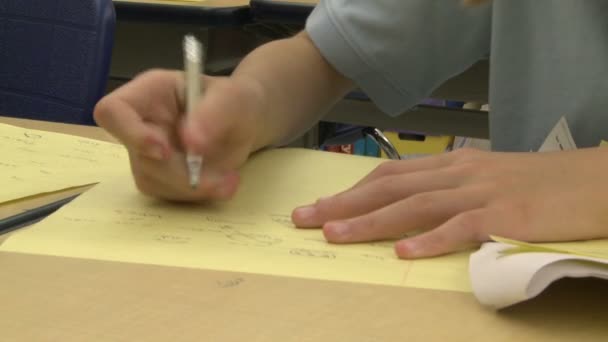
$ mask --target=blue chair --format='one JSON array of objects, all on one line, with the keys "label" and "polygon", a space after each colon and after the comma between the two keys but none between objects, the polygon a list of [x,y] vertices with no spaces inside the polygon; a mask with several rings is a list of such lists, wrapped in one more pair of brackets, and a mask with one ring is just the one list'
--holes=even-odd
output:
[{"label": "blue chair", "polygon": [[114,36],[115,18],[114,9],[111,0],[0,0],[0,115],[50,121],[93,125],[94,121],[92,115],[95,104],[104,94],[108,77]]}]

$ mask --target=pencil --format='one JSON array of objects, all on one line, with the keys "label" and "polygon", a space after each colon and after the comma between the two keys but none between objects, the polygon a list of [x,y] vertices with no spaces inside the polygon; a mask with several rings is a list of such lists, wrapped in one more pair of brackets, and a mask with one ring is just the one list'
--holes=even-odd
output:
[{"label": "pencil", "polygon": [[[202,44],[192,35],[186,35],[183,42],[184,56],[184,71],[186,92],[186,111],[190,116],[199,101],[201,91],[203,57]],[[196,189],[200,181],[200,174],[203,160],[202,156],[186,151],[186,160],[189,176],[189,182],[192,189]]]}]

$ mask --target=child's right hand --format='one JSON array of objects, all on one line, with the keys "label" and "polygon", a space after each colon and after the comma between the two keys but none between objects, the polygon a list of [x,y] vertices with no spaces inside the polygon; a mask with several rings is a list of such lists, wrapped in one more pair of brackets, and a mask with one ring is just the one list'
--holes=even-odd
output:
[{"label": "child's right hand", "polygon": [[[237,170],[246,160],[251,152],[264,146],[256,138],[262,119],[263,108],[260,88],[254,83],[237,82],[229,78],[217,78],[204,76],[204,93],[196,110],[192,113],[184,114],[184,83],[181,71],[154,70],[146,72],[102,99],[96,107],[94,115],[96,122],[123,143],[128,150],[133,175],[138,188],[145,194],[170,200],[189,201],[230,198],[236,191],[239,181]],[[196,189],[190,189],[184,150],[200,153],[204,158],[200,186]]]}]

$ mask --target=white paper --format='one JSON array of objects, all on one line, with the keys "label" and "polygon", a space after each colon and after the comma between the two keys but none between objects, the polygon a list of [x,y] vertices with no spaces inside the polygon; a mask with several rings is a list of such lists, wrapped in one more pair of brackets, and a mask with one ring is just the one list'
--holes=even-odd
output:
[{"label": "white paper", "polygon": [[564,116],[557,123],[552,130],[548,135],[538,151],[539,152],[562,151],[568,150],[572,150],[576,149],[576,145],[572,136],[567,122]]},{"label": "white paper", "polygon": [[530,252],[505,255],[501,251],[514,247],[500,243],[490,242],[482,245],[481,249],[471,255],[469,269],[473,291],[479,302],[485,305],[499,309],[530,299],[538,295],[553,282],[559,279],[567,277],[595,277],[608,279],[608,260],[558,253]]}]

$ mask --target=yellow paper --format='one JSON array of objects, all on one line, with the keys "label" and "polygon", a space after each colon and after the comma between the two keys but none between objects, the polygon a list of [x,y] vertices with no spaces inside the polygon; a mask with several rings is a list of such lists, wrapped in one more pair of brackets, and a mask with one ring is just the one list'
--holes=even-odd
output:
[{"label": "yellow paper", "polygon": [[608,239],[602,239],[585,241],[550,243],[532,243],[526,242],[494,236],[492,236],[492,240],[499,242],[516,246],[514,249],[507,252],[509,254],[531,252],[540,252],[565,253],[574,255],[590,257],[604,259],[608,260]]},{"label": "yellow paper", "polygon": [[9,201],[25,197],[98,182],[114,170],[128,168],[128,158],[124,148],[120,145],[74,136],[22,128],[4,124],[0,124],[0,179],[2,186],[0,193],[0,204]]},{"label": "yellow paper", "polygon": [[290,214],[294,207],[315,201],[318,197],[335,193],[349,187],[379,164],[381,159],[297,149],[283,149],[263,152],[254,156],[242,170],[242,186],[234,199],[228,202],[199,205],[172,204],[148,198],[137,193],[127,172],[111,181],[101,183],[34,227],[15,234],[1,246],[0,250],[18,252],[184,267],[269,274],[274,275],[463,291],[471,291],[468,276],[468,252],[418,261],[399,260],[394,254],[392,242],[385,242],[345,245],[328,245],[319,229],[297,229],[292,226]]}]

